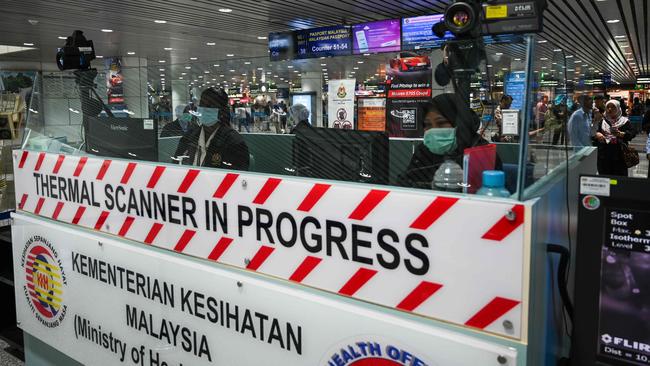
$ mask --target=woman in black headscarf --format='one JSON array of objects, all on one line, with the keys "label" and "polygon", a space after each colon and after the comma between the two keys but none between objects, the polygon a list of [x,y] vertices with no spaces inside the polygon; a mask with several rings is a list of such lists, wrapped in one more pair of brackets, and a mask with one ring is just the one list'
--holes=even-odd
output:
[{"label": "woman in black headscarf", "polygon": [[430,189],[435,172],[448,156],[462,166],[463,154],[466,148],[488,144],[477,132],[480,125],[480,121],[477,115],[472,111],[462,99],[455,94],[442,94],[433,98],[431,102],[425,107],[424,132],[424,140],[422,144],[418,145],[405,172],[398,177],[398,184],[402,186]]}]

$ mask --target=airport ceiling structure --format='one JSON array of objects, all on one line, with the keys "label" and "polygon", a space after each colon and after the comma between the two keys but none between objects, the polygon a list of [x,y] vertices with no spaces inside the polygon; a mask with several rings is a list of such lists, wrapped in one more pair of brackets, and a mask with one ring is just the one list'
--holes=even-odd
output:
[{"label": "airport ceiling structure", "polygon": [[[146,59],[148,67],[156,68],[155,77],[159,78],[202,80],[249,82],[263,78],[277,82],[296,80],[305,72],[329,72],[331,78],[354,76],[358,79],[371,79],[380,75],[378,66],[390,57],[383,54],[369,56],[364,64],[357,63],[360,56],[310,60],[290,63],[268,61],[268,33],[332,25],[361,23],[376,20],[441,13],[452,0],[249,0],[227,1],[195,0],[125,0],[118,3],[94,0],[3,0],[0,15],[0,61],[53,63],[56,50],[75,29],[83,30],[87,38],[93,40],[98,56],[131,56],[140,60]],[[538,71],[559,70],[569,79],[610,72],[616,83],[635,83],[636,77],[650,75],[650,35],[648,25],[650,17],[650,0],[548,0],[548,8],[544,16],[544,32],[536,36],[534,68]],[[501,54],[514,58],[525,56],[525,49],[519,45],[503,45],[488,49],[488,63],[499,62]],[[19,52],[3,53],[4,46],[28,48]]]}]

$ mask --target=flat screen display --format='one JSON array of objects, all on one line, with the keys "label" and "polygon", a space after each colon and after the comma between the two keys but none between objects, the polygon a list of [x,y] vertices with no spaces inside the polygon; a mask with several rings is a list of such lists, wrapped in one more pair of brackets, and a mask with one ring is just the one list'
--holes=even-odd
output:
[{"label": "flat screen display", "polygon": [[353,54],[375,53],[386,52],[399,52],[401,49],[401,32],[400,28],[401,22],[398,18],[391,20],[385,20],[353,25],[352,31],[353,43]]},{"label": "flat screen display", "polygon": [[445,41],[454,38],[453,34],[447,31],[442,39],[433,34],[432,27],[436,24],[444,20],[444,14],[421,16],[402,19],[402,48],[405,50],[413,50],[424,49],[441,48]]},{"label": "flat screen display", "polygon": [[332,26],[302,30],[295,32],[296,45],[297,51],[296,58],[313,58],[335,56],[341,56],[350,55],[352,47],[350,33],[350,28],[347,26]]},{"label": "flat screen display", "polygon": [[307,109],[309,112],[309,118],[308,120],[310,124],[313,124],[312,119],[313,112],[312,109],[312,101],[314,97],[313,95],[309,94],[293,94],[291,97],[291,105],[300,104],[304,105]]},{"label": "flat screen display", "polygon": [[268,38],[269,40],[269,52],[271,61],[275,61],[288,60],[293,58],[295,53],[295,41],[293,32],[283,32],[279,33],[270,33]]}]

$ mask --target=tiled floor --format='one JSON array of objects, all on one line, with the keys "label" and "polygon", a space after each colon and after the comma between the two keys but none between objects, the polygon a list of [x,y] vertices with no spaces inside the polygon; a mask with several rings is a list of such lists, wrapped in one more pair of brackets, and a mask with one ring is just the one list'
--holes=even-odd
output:
[{"label": "tiled floor", "polygon": [[10,347],[7,343],[0,339],[0,366],[23,366],[24,362],[19,359],[15,356],[7,351]]}]

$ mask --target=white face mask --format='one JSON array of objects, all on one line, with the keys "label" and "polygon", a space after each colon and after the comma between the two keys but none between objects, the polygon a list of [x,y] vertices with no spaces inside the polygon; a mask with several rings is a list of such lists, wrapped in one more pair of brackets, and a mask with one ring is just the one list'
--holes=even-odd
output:
[{"label": "white face mask", "polygon": [[219,116],[219,108],[198,107],[196,115],[197,115],[199,124],[209,127],[217,123]]}]

